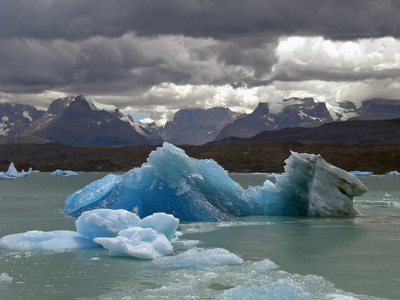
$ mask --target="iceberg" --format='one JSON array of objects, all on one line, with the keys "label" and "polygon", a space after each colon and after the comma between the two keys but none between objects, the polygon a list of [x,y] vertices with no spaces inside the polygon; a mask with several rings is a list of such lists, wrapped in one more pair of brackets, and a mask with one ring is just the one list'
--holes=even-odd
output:
[{"label": "iceberg", "polygon": [[398,177],[400,176],[400,172],[396,171],[391,171],[387,173],[386,172],[385,176]]},{"label": "iceberg", "polygon": [[125,210],[97,209],[85,212],[75,221],[77,232],[73,231],[59,230],[46,232],[40,231],[31,231],[4,236],[0,240],[0,248],[15,250],[49,250],[83,248],[94,247],[101,245],[108,250],[110,256],[131,256],[142,259],[154,259],[162,256],[171,254],[173,251],[173,247],[170,241],[175,236],[176,230],[179,224],[179,220],[173,216],[162,213],[158,213],[147,217],[141,220],[138,216]]},{"label": "iceberg", "polygon": [[171,254],[173,252],[173,248],[169,240],[165,236],[150,228],[134,227],[120,231],[118,236],[114,238],[99,237],[94,239],[96,243],[100,244],[105,248],[109,250],[109,256],[131,256],[142,259],[154,259],[162,256]]},{"label": "iceberg", "polygon": [[373,172],[365,171],[350,171],[349,173],[355,176],[359,176],[366,177],[373,175]]},{"label": "iceberg", "polygon": [[21,177],[29,177],[30,175],[30,171],[26,172],[23,170],[20,172],[19,173],[15,167],[13,162],[11,162],[8,169],[6,173],[1,172],[0,175],[1,179],[7,179]]},{"label": "iceberg", "polygon": [[79,175],[78,173],[73,171],[67,170],[60,170],[58,169],[56,170],[51,173],[52,175],[65,176]]},{"label": "iceberg", "polygon": [[17,178],[15,177],[6,175],[6,174],[3,173],[5,172],[0,172],[0,180],[12,180]]},{"label": "iceberg", "polygon": [[13,162],[11,162],[7,171],[5,174],[6,175],[12,177],[19,177],[19,173],[16,169]]},{"label": "iceberg", "polygon": [[118,210],[100,209],[96,209],[98,210],[88,211],[83,213],[75,222],[76,228],[78,233],[90,239],[93,239],[97,237],[113,237],[117,236],[120,231],[131,227],[135,227],[140,220],[140,218],[135,214],[122,209]]},{"label": "iceberg", "polygon": [[13,278],[11,277],[6,273],[1,273],[0,276],[0,282],[12,282]]},{"label": "iceberg", "polygon": [[158,266],[171,267],[177,267],[181,268],[186,267],[202,267],[215,266],[236,265],[244,263],[241,258],[225,249],[219,248],[213,249],[199,250],[194,248],[186,251],[186,252],[173,256],[167,256],[155,259],[152,263]]},{"label": "iceberg", "polygon": [[98,246],[93,241],[73,231],[59,230],[47,232],[34,230],[23,233],[18,233],[5,236],[0,239],[0,248],[3,248],[13,250],[23,250],[27,251],[34,250],[51,250],[62,249],[85,248]]},{"label": "iceberg", "polygon": [[105,177],[86,186],[66,198],[64,212],[73,216],[80,216],[83,212],[98,208],[123,209],[134,212],[141,218],[160,212],[171,214],[183,221],[219,221],[237,217],[256,215],[293,215],[316,216],[349,216],[359,214],[353,205],[353,196],[359,196],[367,191],[364,185],[353,175],[328,163],[319,155],[292,152],[287,160],[284,173],[275,175],[276,180],[275,184],[267,180],[262,186],[250,187],[246,190],[228,176],[228,172],[211,159],[200,160],[189,157],[183,150],[169,143],[165,143],[150,154],[146,163],[119,176],[110,174]]}]

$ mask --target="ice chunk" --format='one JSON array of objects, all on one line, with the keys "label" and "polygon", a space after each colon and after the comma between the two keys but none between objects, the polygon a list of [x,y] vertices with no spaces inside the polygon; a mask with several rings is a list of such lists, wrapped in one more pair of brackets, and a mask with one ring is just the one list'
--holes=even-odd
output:
[{"label": "ice chunk", "polygon": [[16,179],[16,177],[5,175],[4,172],[0,172],[0,180],[11,180]]},{"label": "ice chunk", "polygon": [[85,212],[75,221],[77,232],[82,235],[90,239],[93,239],[97,237],[116,237],[121,230],[136,226],[136,225],[141,219],[135,214],[122,209],[118,210],[104,209],[96,209],[94,210]]},{"label": "ice chunk", "polygon": [[13,162],[11,162],[9,166],[8,171],[4,174],[11,177],[19,177],[19,174],[15,167]]},{"label": "ice chunk", "polygon": [[349,173],[355,176],[367,177],[373,175],[373,172],[363,171],[350,171]]},{"label": "ice chunk", "polygon": [[173,215],[162,213],[156,213],[152,215],[147,217],[146,217],[138,222],[137,225],[138,227],[147,228],[151,228],[165,235],[168,240],[172,240],[175,234],[177,228],[179,224],[179,219],[175,218]]},{"label": "ice chunk", "polygon": [[131,256],[142,259],[152,259],[173,253],[173,248],[169,241],[165,236],[150,228],[133,227],[121,231],[117,237],[111,238],[100,237],[94,239],[95,242],[100,244],[105,248],[109,250],[109,256]]},{"label": "ice chunk", "polygon": [[185,151],[165,142],[162,147],[150,153],[147,163],[120,176],[110,175],[89,185],[69,196],[66,200],[65,212],[78,217],[82,212],[96,208],[125,209],[137,213],[140,218],[159,212],[171,214],[183,221],[221,221],[237,216],[262,215],[268,214],[281,215],[335,216],[356,215],[357,211],[353,205],[353,198],[368,191],[356,177],[326,162],[320,155],[292,153],[286,161],[285,173],[276,176],[276,185],[267,180],[263,186],[250,187],[246,191],[230,178],[226,171],[213,160],[199,160],[186,156]]},{"label": "ice chunk", "polygon": [[229,252],[228,250],[220,248],[214,249],[200,250],[194,249],[190,249],[183,253],[179,254],[175,256],[171,256],[158,258],[153,261],[154,264],[159,266],[178,267],[195,267],[214,266],[233,265],[242,264],[243,260],[236,255]]},{"label": "ice chunk", "polygon": [[239,286],[225,291],[223,294],[216,298],[217,300],[244,299],[253,300],[264,299],[284,300],[289,299],[309,299],[311,295],[307,292],[301,287],[294,284],[282,282],[273,282],[260,286]]},{"label": "ice chunk", "polygon": [[291,156],[286,160],[285,173],[276,177],[276,186],[284,201],[292,205],[301,215],[314,216],[336,216],[357,215],[358,211],[353,207],[353,197],[361,195],[367,191],[366,187],[354,176],[343,170],[328,163],[319,155],[291,152]]},{"label": "ice chunk", "polygon": [[18,233],[5,236],[0,239],[0,248],[4,248],[12,250],[47,250],[60,249],[83,248],[98,246],[93,241],[75,232],[71,231],[57,230],[59,231],[42,232],[44,231],[29,231],[25,233]]},{"label": "ice chunk", "polygon": [[[8,171],[3,175],[14,178],[19,177],[28,177],[30,176],[30,172],[25,172],[23,169],[22,172],[18,172],[16,168],[15,167],[13,162],[11,162],[9,166]],[[5,179],[4,177],[3,179]]]},{"label": "ice chunk", "polygon": [[278,267],[274,262],[268,259],[265,259],[261,261],[258,261],[254,263],[253,264],[254,269],[261,270],[270,270],[277,269]]},{"label": "ice chunk", "polygon": [[69,176],[75,175],[79,175],[78,173],[73,171],[67,170],[61,170],[57,169],[57,170],[52,172],[52,175]]},{"label": "ice chunk", "polygon": [[1,273],[0,276],[0,282],[12,282],[13,278],[11,277],[6,273]]},{"label": "ice chunk", "polygon": [[400,172],[396,171],[393,171],[386,173],[385,176],[390,176],[395,177],[400,176]]}]

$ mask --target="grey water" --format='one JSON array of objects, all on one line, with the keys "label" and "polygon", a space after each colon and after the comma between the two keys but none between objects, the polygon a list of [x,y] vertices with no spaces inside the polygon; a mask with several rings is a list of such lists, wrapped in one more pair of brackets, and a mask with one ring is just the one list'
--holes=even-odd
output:
[{"label": "grey water", "polygon": [[[178,229],[182,243],[174,245],[174,256],[193,247],[204,249],[223,248],[245,260],[242,265],[185,268],[157,266],[150,261],[132,258],[110,257],[107,250],[100,248],[48,251],[15,251],[0,249],[0,299],[207,299],[216,299],[229,289],[239,286],[253,287],[273,283],[300,287],[309,294],[306,299],[400,299],[400,177],[359,177],[369,190],[365,195],[354,199],[355,205],[362,215],[348,218],[318,218],[275,216],[257,216],[235,219],[228,222],[181,222]],[[82,173],[78,176],[53,176],[49,173],[36,173],[27,178],[19,178],[15,180],[0,181],[0,238],[6,235],[33,230],[75,230],[74,218],[64,215],[63,208],[65,199],[68,195],[95,180],[104,177],[106,173]],[[231,174],[232,178],[244,187],[262,184],[267,178],[262,174]],[[278,265],[277,269],[262,268],[258,263],[267,259]],[[287,299],[284,290],[279,290],[274,297],[265,299]]]}]

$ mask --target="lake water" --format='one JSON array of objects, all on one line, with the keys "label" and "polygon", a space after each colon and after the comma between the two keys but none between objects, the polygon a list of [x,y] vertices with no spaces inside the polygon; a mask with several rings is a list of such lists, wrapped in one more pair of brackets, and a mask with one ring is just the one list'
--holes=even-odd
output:
[{"label": "lake water", "polygon": [[[180,223],[178,230],[182,233],[180,241],[200,241],[194,245],[187,244],[175,245],[174,255],[184,252],[192,247],[204,249],[223,248],[241,257],[244,261],[241,265],[229,266],[178,268],[156,266],[152,261],[108,256],[108,251],[100,248],[52,251],[12,251],[0,248],[0,274],[5,273],[8,277],[0,277],[0,299],[215,299],[233,287],[248,287],[254,291],[260,286],[264,286],[264,299],[293,299],[289,290],[300,291],[298,299],[400,299],[400,177],[359,177],[370,191],[354,200],[362,216],[349,218],[318,218],[271,216],[257,216],[236,219],[228,222],[212,222]],[[64,201],[68,195],[89,183],[103,177],[105,173],[82,173],[78,176],[62,177],[43,172],[11,181],[0,180],[0,236],[32,230],[75,230],[75,219],[63,214]],[[264,174],[231,174],[233,178],[244,186],[261,184],[266,179]],[[279,268],[268,268],[266,258],[275,263]],[[262,298],[258,296],[250,299]]]}]

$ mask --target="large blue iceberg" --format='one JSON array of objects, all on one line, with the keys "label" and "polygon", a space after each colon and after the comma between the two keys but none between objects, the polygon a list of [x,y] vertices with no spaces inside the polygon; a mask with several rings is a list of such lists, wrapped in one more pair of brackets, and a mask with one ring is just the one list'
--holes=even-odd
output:
[{"label": "large blue iceberg", "polygon": [[317,216],[349,216],[359,214],[353,205],[353,197],[361,195],[367,191],[364,185],[353,175],[326,162],[320,155],[292,153],[286,161],[285,172],[277,176],[275,185],[267,179],[263,186],[250,187],[246,190],[228,176],[227,172],[212,159],[200,160],[189,157],[183,150],[165,142],[163,146],[150,153],[146,163],[139,168],[135,168],[122,175],[110,174],[101,179],[90,184],[70,195],[65,202],[65,213],[75,216],[80,216],[83,212],[99,208],[124,209],[135,213],[141,218],[160,212],[171,214],[183,221],[216,221],[225,220],[235,217],[255,215],[294,215]]}]

